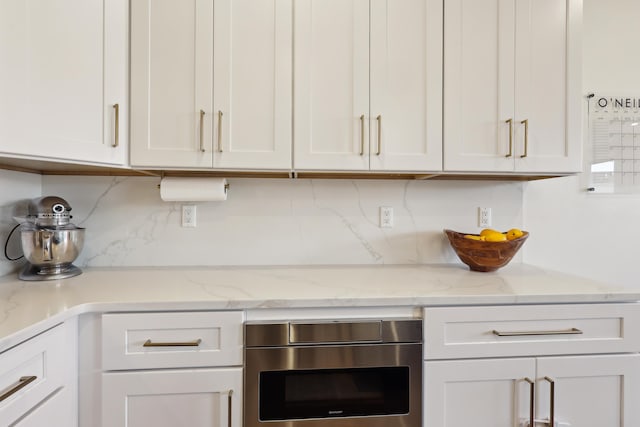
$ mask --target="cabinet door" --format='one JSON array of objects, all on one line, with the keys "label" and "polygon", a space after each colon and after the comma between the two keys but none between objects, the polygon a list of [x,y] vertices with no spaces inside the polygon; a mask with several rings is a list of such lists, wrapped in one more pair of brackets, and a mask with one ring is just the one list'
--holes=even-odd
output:
[{"label": "cabinet door", "polygon": [[77,418],[77,406],[74,397],[75,395],[67,388],[61,388],[41,402],[32,410],[23,417],[10,424],[10,427],[72,427],[78,425]]},{"label": "cabinet door", "polygon": [[442,1],[409,0],[397,2],[386,0],[372,0],[371,5],[371,101],[369,153],[371,170],[423,171],[427,170],[436,171],[442,168]]},{"label": "cabinet door", "polygon": [[515,8],[512,0],[445,0],[444,7],[444,169],[448,171],[513,171],[514,163],[513,140],[509,128],[515,124],[514,109],[514,88]]},{"label": "cabinet door", "polygon": [[455,427],[517,427],[521,421],[529,418],[531,389],[525,378],[535,379],[535,359],[527,358],[525,359],[494,359],[459,361],[447,361],[425,362],[424,426]]},{"label": "cabinet door", "polygon": [[211,126],[213,118],[212,99],[213,52],[213,0],[131,0],[131,165],[136,166],[169,167],[212,167],[212,140]]},{"label": "cabinet door", "polygon": [[369,116],[369,0],[296,0],[294,16],[294,169],[347,170],[369,170],[368,120]]},{"label": "cabinet door", "polygon": [[[5,395],[0,402],[0,425],[7,426],[24,419],[37,408],[43,406],[43,402],[49,402],[47,412],[71,412],[73,416],[64,417],[63,420],[76,421],[77,408],[75,404],[77,397],[76,355],[77,351],[76,337],[77,333],[72,320],[42,333],[0,354],[0,394]],[[58,399],[52,399],[57,393],[64,397]],[[54,424],[50,425],[61,426],[64,424]],[[33,417],[39,420],[39,415]],[[70,421],[69,426],[75,424]]]},{"label": "cabinet door", "polygon": [[538,391],[537,404],[537,419],[549,419],[551,401],[549,380],[554,381],[554,397],[555,421],[562,425],[578,427],[630,427],[640,425],[640,413],[637,403],[637,398],[640,394],[640,355],[632,354],[628,355],[618,355],[541,358],[537,361],[538,380],[536,386]]},{"label": "cabinet door", "polygon": [[[34,0],[18,1],[0,0],[0,135],[0,153],[42,158],[60,159],[122,165],[126,161],[128,102],[127,92],[128,70],[128,2],[124,0],[62,0],[58,1]],[[116,121],[116,103],[118,108]]]},{"label": "cabinet door", "polygon": [[[581,77],[581,46],[580,41],[581,1],[571,0],[516,0],[516,34],[515,67],[516,82],[515,137],[516,170],[524,172],[568,172],[581,170]],[[524,120],[527,120],[528,135],[525,134]],[[525,153],[525,137],[527,144]]]},{"label": "cabinet door", "polygon": [[214,128],[214,167],[222,168],[275,169],[291,169],[292,113],[292,0],[221,0],[215,2],[214,9],[214,108],[213,112]]},{"label": "cabinet door", "polygon": [[110,373],[103,374],[102,427],[172,427],[179,426],[200,427],[225,426],[240,427],[242,423],[242,368],[231,369],[217,369],[173,371],[146,371]]}]

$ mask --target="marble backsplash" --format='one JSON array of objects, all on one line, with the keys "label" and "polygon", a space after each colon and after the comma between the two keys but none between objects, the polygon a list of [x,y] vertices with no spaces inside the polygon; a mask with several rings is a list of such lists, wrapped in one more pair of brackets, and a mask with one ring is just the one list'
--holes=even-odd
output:
[{"label": "marble backsplash", "polygon": [[[46,176],[42,178],[42,195],[55,195],[65,198],[73,208],[73,224],[87,228],[85,246],[76,264],[80,266],[185,266],[351,264],[403,264],[459,262],[442,233],[443,227],[472,232],[477,230],[477,206],[493,208],[493,227],[500,229],[522,226],[523,184],[518,182],[365,180],[245,179],[231,179],[228,199],[223,202],[197,203],[197,228],[181,228],[181,203],[164,202],[159,198],[159,178]],[[394,228],[379,228],[379,206],[391,206],[394,210]]]}]

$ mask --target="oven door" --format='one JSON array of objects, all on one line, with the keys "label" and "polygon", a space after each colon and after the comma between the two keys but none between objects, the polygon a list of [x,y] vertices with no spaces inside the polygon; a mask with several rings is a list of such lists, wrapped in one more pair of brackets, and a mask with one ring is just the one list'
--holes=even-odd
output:
[{"label": "oven door", "polygon": [[245,427],[306,427],[321,426],[344,427],[421,427],[422,344],[410,344],[384,344],[259,348],[246,348],[245,391]]}]

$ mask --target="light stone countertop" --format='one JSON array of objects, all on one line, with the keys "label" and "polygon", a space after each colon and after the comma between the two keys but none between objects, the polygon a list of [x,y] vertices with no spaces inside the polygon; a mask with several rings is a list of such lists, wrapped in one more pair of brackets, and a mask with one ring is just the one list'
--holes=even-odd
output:
[{"label": "light stone countertop", "polygon": [[18,280],[16,274],[0,277],[0,352],[70,317],[89,312],[180,310],[232,310],[278,308],[381,307],[413,307],[446,305],[631,302],[640,301],[640,290],[617,287],[528,265],[514,264],[492,273],[471,272],[462,264],[434,265],[228,267],[104,268],[88,268],[82,275],[64,280],[28,282]]}]

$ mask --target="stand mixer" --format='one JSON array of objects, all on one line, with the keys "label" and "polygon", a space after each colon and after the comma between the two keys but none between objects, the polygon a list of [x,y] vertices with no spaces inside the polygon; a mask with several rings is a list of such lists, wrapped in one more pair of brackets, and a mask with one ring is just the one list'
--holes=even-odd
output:
[{"label": "stand mixer", "polygon": [[31,200],[28,205],[25,221],[20,226],[22,249],[25,257],[28,262],[18,276],[20,280],[33,281],[52,280],[72,277],[82,273],[81,269],[72,264],[79,254],[83,247],[85,229],[69,223],[71,207],[64,199],[54,196],[48,196]]}]

